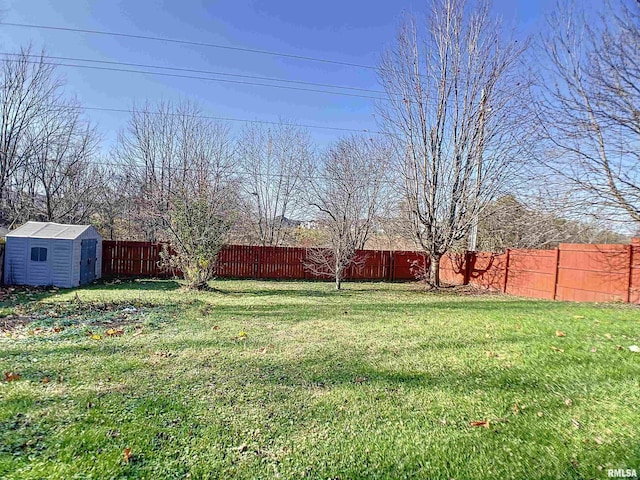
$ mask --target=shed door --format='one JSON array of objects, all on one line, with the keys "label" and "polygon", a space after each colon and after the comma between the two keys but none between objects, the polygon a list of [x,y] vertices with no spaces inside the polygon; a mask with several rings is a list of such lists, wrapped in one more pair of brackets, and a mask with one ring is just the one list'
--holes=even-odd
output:
[{"label": "shed door", "polygon": [[97,239],[85,239],[81,241],[81,257],[80,280],[81,285],[90,283],[96,279],[95,268],[97,259],[96,254]]},{"label": "shed door", "polygon": [[36,286],[43,286],[51,284],[51,278],[50,265],[51,259],[50,244],[49,240],[32,238],[28,244],[27,255],[27,267],[26,284]]}]

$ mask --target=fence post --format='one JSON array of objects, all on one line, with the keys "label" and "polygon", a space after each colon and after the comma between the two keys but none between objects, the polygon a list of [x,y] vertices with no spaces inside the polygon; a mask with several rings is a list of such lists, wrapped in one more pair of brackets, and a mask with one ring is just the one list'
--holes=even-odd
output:
[{"label": "fence post", "polygon": [[263,247],[253,247],[257,249],[256,262],[256,267],[255,272],[256,270],[255,278],[257,279],[261,279],[262,275],[262,259]]},{"label": "fence post", "polygon": [[395,278],[395,252],[396,251],[392,250],[389,253],[389,280],[394,282]]},{"label": "fence post", "polygon": [[633,272],[633,243],[628,246],[628,260],[629,264],[628,273],[628,280],[626,292],[626,299],[625,303],[630,303],[631,295],[632,282]]},{"label": "fence post", "polygon": [[465,250],[464,261],[463,281],[463,285],[467,285],[470,283],[471,275],[472,256],[475,255],[475,252]]},{"label": "fence post", "polygon": [[554,278],[553,295],[551,299],[556,300],[557,295],[558,277],[559,272],[560,254],[560,245],[558,245],[558,247],[554,250],[556,250],[555,261],[555,269]]},{"label": "fence post", "polygon": [[503,293],[507,293],[508,277],[509,270],[510,256],[510,249],[506,249],[506,256],[505,269],[504,282],[503,289]]}]

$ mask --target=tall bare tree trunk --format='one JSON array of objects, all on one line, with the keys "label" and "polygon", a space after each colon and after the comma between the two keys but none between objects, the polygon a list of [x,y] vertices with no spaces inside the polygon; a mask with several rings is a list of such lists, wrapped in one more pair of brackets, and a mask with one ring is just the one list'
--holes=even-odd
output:
[{"label": "tall bare tree trunk", "polygon": [[335,282],[336,290],[341,290],[341,286],[343,275],[344,270],[339,259],[340,258],[337,254],[336,256],[335,267]]},{"label": "tall bare tree trunk", "polygon": [[442,256],[437,254],[429,255],[428,281],[429,285],[434,288],[440,287],[440,264]]}]

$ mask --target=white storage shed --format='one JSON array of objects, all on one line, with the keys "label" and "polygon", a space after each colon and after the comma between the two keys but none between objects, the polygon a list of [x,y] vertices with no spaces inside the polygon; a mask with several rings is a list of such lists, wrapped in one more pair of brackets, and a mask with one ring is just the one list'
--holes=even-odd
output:
[{"label": "white storage shed", "polygon": [[102,238],[92,225],[69,225],[46,222],[29,222],[6,234],[6,240],[4,266],[4,280],[6,284],[41,286],[51,285],[63,288],[68,288],[90,283],[101,276]]}]

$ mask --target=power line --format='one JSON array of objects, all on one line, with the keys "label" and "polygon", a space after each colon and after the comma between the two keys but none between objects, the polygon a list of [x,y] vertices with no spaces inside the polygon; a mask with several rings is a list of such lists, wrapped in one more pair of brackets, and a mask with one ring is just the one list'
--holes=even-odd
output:
[{"label": "power line", "polygon": [[315,86],[358,91],[381,94],[385,94],[385,91],[356,87],[303,81],[243,74],[238,74],[223,72],[176,67],[148,64],[133,63],[82,58],[58,56],[46,55],[39,55],[22,53],[0,52],[0,55],[16,57],[44,58],[54,60],[94,63],[132,67],[147,68],[191,73],[195,73],[261,80],[263,80],[304,85]]},{"label": "power line", "polygon": [[[88,69],[103,71],[109,71],[125,73],[132,73],[145,75],[149,75],[209,81],[224,83],[266,87],[279,89],[301,91],[326,94],[353,97],[374,100],[386,100],[382,97],[342,92],[335,92],[326,90],[280,85],[234,80],[221,79],[189,75],[177,74],[120,68],[104,67],[89,65],[84,65],[61,63],[34,61],[29,60],[25,63]],[[6,59],[10,61],[19,61],[17,60]]]},{"label": "power line", "polygon": [[51,30],[109,36],[138,39],[202,47],[222,49],[274,56],[299,60],[310,61],[372,70],[376,70],[376,67],[369,65],[332,60],[324,58],[299,55],[273,51],[239,47],[195,41],[153,36],[96,30],[46,25],[30,24],[6,22],[0,22],[0,24],[14,27]]},{"label": "power line", "polygon": [[126,113],[130,114],[134,112],[151,115],[157,115],[180,116],[210,120],[259,124],[278,125],[304,128],[329,130],[371,134],[385,134],[384,132],[361,129],[355,129],[308,124],[302,124],[261,120],[256,120],[242,119],[230,117],[221,117],[202,115],[167,112],[159,112],[143,110],[124,109],[101,107],[74,106],[75,109],[121,113]]}]

